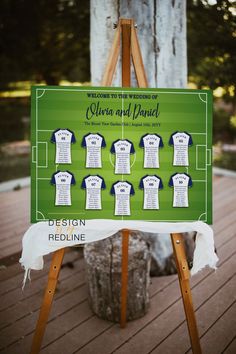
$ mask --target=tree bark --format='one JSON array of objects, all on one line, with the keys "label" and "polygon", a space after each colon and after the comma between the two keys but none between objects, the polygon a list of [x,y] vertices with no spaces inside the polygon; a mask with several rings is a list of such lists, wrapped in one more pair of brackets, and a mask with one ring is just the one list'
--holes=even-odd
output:
[{"label": "tree bark", "polygon": [[[113,24],[117,22],[119,17],[133,18],[137,25],[138,36],[141,48],[144,64],[146,71],[149,84],[149,87],[186,87],[187,83],[187,56],[186,33],[186,0],[141,0],[137,1],[123,0],[118,1],[112,0],[91,0],[91,28],[90,39],[91,61],[91,77],[93,85],[100,85],[107,60],[109,51],[112,44],[114,33]],[[113,82],[113,86],[121,86],[120,73]]]},{"label": "tree bark", "polygon": [[[122,249],[122,239],[120,231],[116,235],[101,241],[86,244],[84,248],[84,254],[89,293],[89,303],[92,310],[98,317],[115,322],[120,322],[121,303],[120,299],[121,289],[121,271]],[[148,245],[139,235],[134,234],[129,237],[128,283],[127,306],[127,320],[132,320],[141,317],[147,312],[149,305],[149,291],[148,293],[151,255]]]},{"label": "tree bark", "polygon": [[[187,55],[186,32],[186,0],[140,0],[136,1],[124,0],[91,0],[91,33],[90,38],[91,60],[91,74],[92,84],[99,86],[104,72],[114,35],[113,24],[117,22],[120,17],[133,18],[137,25],[137,32],[149,85],[149,87],[176,88],[184,88],[187,84]],[[152,247],[152,275],[172,274],[176,270],[172,255],[173,252],[170,237],[164,237],[164,235],[146,235]],[[119,62],[115,79],[113,81],[113,86],[121,86],[120,63]],[[191,246],[187,256],[191,260],[194,246],[193,234],[190,239]],[[135,86],[134,74],[132,74],[132,85]]]}]

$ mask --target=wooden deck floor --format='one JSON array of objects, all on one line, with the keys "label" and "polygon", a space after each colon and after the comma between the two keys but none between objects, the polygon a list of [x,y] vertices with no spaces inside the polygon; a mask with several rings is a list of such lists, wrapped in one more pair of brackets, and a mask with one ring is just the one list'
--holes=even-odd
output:
[{"label": "wooden deck floor", "polygon": [[[101,320],[92,314],[87,302],[86,287],[83,268],[83,260],[81,252],[73,250],[66,254],[64,264],[70,261],[74,262],[73,270],[65,265],[61,271],[59,284],[42,347],[41,354],[73,354],[78,353],[91,354],[121,353],[126,354],[133,353],[140,354],[153,353],[166,354],[191,353],[190,345],[177,277],[173,276],[153,278],[150,289],[151,299],[151,306],[147,315],[140,319],[129,323],[125,329],[120,329],[117,324]],[[216,244],[220,260],[217,271],[205,270],[191,279],[192,292],[202,347],[204,354],[231,353],[236,353],[236,203],[236,179],[223,177],[214,180],[214,227]],[[0,353],[13,354],[27,354],[29,350],[47,277],[47,273],[50,262],[50,256],[46,256],[44,271],[32,272],[32,282],[26,286],[25,292],[21,292],[21,285],[23,273],[16,261],[11,255],[17,255],[20,250],[20,243],[22,232],[27,228],[29,191],[23,188],[20,192],[1,193],[1,220],[3,231],[1,235],[1,264],[8,264],[7,268],[1,267],[0,276],[1,283],[0,292]],[[10,209],[12,215],[7,214]]]}]

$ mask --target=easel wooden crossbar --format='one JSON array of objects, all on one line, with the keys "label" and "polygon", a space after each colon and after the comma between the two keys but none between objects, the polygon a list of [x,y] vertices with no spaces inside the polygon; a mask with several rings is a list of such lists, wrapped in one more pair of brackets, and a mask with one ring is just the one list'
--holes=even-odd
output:
[{"label": "easel wooden crossbar", "polygon": [[[131,57],[137,81],[139,87],[147,88],[148,84],[135,27],[133,19],[120,19],[118,23],[115,35],[102,81],[102,86],[111,86],[121,48],[122,72],[122,87],[131,87]],[[193,306],[189,279],[190,275],[184,247],[184,242],[182,234],[172,233],[171,237],[175,258],[184,308],[193,352],[195,354],[201,354],[201,349],[199,339],[197,326]],[[33,339],[31,350],[31,354],[39,354],[43,338],[57,283],[62,262],[64,257],[65,249],[60,249],[54,253],[51,265],[49,272],[48,281]],[[123,329],[126,325],[127,294],[128,284],[128,258],[129,238],[131,230],[122,229],[122,257],[121,304],[120,325]]]}]

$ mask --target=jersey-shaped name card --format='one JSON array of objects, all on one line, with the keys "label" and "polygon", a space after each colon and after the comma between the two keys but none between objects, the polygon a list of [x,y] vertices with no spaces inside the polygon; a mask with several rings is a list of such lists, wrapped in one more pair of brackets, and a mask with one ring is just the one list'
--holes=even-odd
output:
[{"label": "jersey-shaped name card", "polygon": [[56,129],[52,134],[51,141],[52,143],[56,143],[56,147],[55,162],[57,164],[71,164],[71,144],[76,142],[74,133],[71,131],[67,129]]},{"label": "jersey-shaped name card", "polygon": [[122,88],[34,86],[32,90],[31,121],[31,141],[32,145],[31,164],[31,221],[35,222],[52,219],[100,219],[162,221],[171,222],[200,220],[212,224],[212,93],[208,90]]}]

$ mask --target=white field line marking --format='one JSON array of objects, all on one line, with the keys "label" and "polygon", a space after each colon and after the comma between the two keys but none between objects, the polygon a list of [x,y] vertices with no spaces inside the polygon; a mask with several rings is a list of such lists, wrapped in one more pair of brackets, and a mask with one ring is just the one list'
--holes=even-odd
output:
[{"label": "white field line marking", "polygon": [[136,160],[136,151],[134,154],[134,159],[131,165],[131,169],[132,168]]},{"label": "white field line marking", "polygon": [[[128,90],[129,93],[133,93],[140,94],[138,93],[153,94],[162,94],[169,93],[174,94],[199,95],[207,95],[206,93],[192,92],[188,92],[182,91],[178,92],[172,91],[161,91],[161,92],[157,90],[155,91],[145,91],[139,90],[133,91],[135,90]],[[53,91],[78,92],[96,92],[98,91],[97,87],[96,89],[90,88],[92,89],[69,89],[63,88],[59,89],[53,88],[45,88],[44,91]],[[101,92],[116,92],[120,93],[123,91],[119,90],[112,89],[110,90],[101,90]],[[35,89],[38,90],[43,90],[41,89]]]},{"label": "white field line marking", "polygon": [[[124,100],[123,96],[124,92],[122,91],[121,90],[122,96],[122,103],[121,101],[122,107],[122,141],[124,138],[124,124],[123,126],[124,122],[123,112],[124,106]],[[122,183],[124,180],[124,176],[122,173]],[[124,217],[123,219],[123,215],[122,214],[121,220],[123,221]]]},{"label": "white field line marking", "polygon": [[[207,103],[207,94],[205,93],[198,93],[199,98],[202,102]],[[205,96],[205,100],[200,96],[204,95]]]},{"label": "white field line marking", "polygon": [[199,216],[198,220],[205,221],[206,221],[206,218],[203,220],[201,220],[202,216],[204,216],[205,215],[206,217],[206,213],[205,211],[204,213],[203,213]]},{"label": "white field line marking", "polygon": [[37,161],[38,160],[34,159],[35,155],[36,146],[32,146],[32,151],[31,149],[32,153],[31,151],[32,161],[32,163],[37,163]]},{"label": "white field line marking", "polygon": [[[193,134],[206,135],[206,147],[207,145],[207,94],[205,93],[191,92],[181,91],[177,92],[173,91],[163,91],[161,92],[157,90],[155,91],[148,91],[136,90],[138,91],[129,90],[129,93],[133,93],[140,94],[138,93],[153,94],[162,94],[169,93],[174,94],[191,95],[191,94],[195,95],[198,94],[200,99],[200,100],[206,103],[206,133],[191,133]],[[36,144],[37,146],[37,141],[38,123],[38,104],[37,99],[43,96],[46,91],[53,91],[84,92],[97,92],[97,88],[95,89],[88,89],[84,90],[78,89],[66,89],[64,88],[60,89],[52,88],[48,88],[44,89],[42,94],[39,96],[37,96],[37,92],[43,90],[37,87],[36,92]],[[38,171],[37,170],[37,165],[36,168],[36,211],[37,213],[38,199],[38,192],[37,175]],[[103,92],[122,92],[119,90],[100,90]],[[206,98],[206,101],[202,100],[201,96],[200,96],[204,94]],[[159,220],[162,221],[174,221],[172,220]],[[181,220],[184,221],[196,221],[194,220]],[[206,206],[207,204],[207,192],[206,194]],[[207,176],[207,169],[203,169],[206,171],[206,178]],[[207,177],[206,179],[206,189],[207,187]],[[157,221],[155,220],[149,220],[152,221]],[[176,220],[179,221],[180,223],[180,220]]]},{"label": "white field line marking", "polygon": [[[45,144],[46,146],[46,150],[45,148],[46,154],[46,165],[38,165],[37,163],[37,168],[48,168],[48,143],[46,142],[42,142],[38,141],[37,149],[38,151],[38,145],[41,144]],[[37,161],[38,163],[38,158]]]},{"label": "white field line marking", "polygon": [[206,139],[206,162],[205,181],[206,179],[205,188],[205,206],[206,220],[207,218],[207,212],[208,198],[207,200],[208,196],[208,192],[207,187],[208,189],[207,182],[207,150],[208,144],[207,135],[208,131],[207,120],[207,94],[205,94],[205,102],[206,116],[206,120],[205,118],[206,124],[206,137],[205,135]]},{"label": "white field line marking", "polygon": [[70,213],[66,213],[62,212],[64,213],[54,212],[56,213],[52,212],[48,212],[49,215],[55,215],[53,214],[58,215],[56,214],[61,215],[62,213],[62,215],[66,214],[64,215],[82,215],[80,214],[84,215],[85,213],[86,212],[77,213],[79,212],[75,213],[69,212]]},{"label": "white field line marking", "polygon": [[[166,220],[158,219],[158,222],[177,222],[175,223],[180,222],[196,222],[196,219],[192,220],[193,219],[178,220],[180,219],[176,220],[170,219],[172,220]],[[59,214],[57,215],[61,214],[76,215],[83,214],[81,213],[47,213],[50,214]],[[157,222],[157,220],[143,220],[146,222]],[[37,221],[44,220],[44,221],[48,221],[50,219],[37,219]],[[107,219],[110,220],[115,220],[119,219],[114,218],[112,219]],[[200,216],[200,218],[202,214],[203,215],[206,213],[202,213]],[[204,220],[200,220],[205,222],[206,220],[206,219]]]},{"label": "white field line marking", "polygon": [[[42,97],[45,93],[45,91],[48,89],[38,89],[37,87],[36,92],[36,98],[38,99]],[[39,95],[38,96],[39,91],[41,91],[43,92]]]},{"label": "white field line marking", "polygon": [[[37,221],[38,204],[38,174],[37,163],[35,164],[36,180],[36,193],[35,197],[36,204],[35,209],[36,213],[35,217]],[[36,114],[36,147],[38,143],[38,104],[37,89],[36,91],[36,108],[35,106],[36,112],[35,112]],[[36,149],[36,161],[38,161],[38,149]]]},{"label": "white field line marking", "polygon": [[109,159],[112,166],[115,167],[114,163],[112,161],[112,155],[113,154],[109,153]]},{"label": "white field line marking", "polygon": [[[207,166],[211,166],[212,162],[211,159],[212,161],[212,150],[211,149],[207,149],[207,158],[206,162],[207,162],[206,164]],[[209,164],[208,161],[208,159],[209,160]],[[209,156],[209,159],[208,158]]]},{"label": "white field line marking", "polygon": [[194,135],[206,135],[206,133],[195,133],[189,132],[189,134]]},{"label": "white field line marking", "polygon": [[44,219],[39,219],[36,217],[37,220],[46,220],[44,214],[42,212],[38,211],[36,212],[40,214],[41,214],[43,218]]},{"label": "white field line marking", "polygon": [[203,147],[202,146],[205,147],[206,150],[206,145],[196,145],[196,170],[204,170],[205,172],[206,168],[207,167],[203,168],[199,168],[198,165],[198,147],[201,147],[199,146]]}]

